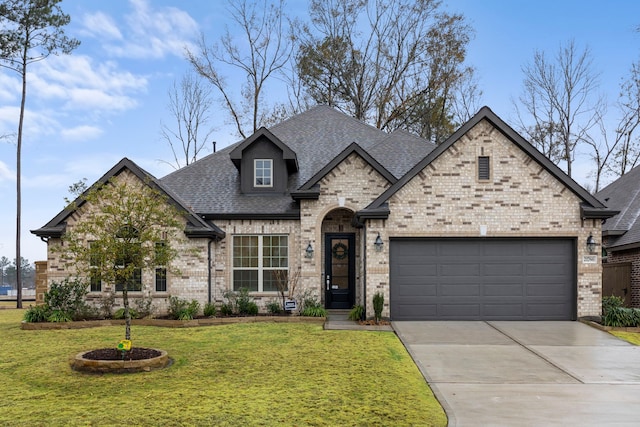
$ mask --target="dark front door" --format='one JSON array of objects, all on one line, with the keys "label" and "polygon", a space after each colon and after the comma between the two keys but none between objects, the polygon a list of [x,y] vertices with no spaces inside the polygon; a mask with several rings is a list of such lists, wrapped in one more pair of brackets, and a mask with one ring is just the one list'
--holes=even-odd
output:
[{"label": "dark front door", "polygon": [[351,309],[354,303],[355,275],[355,235],[352,233],[330,234],[325,234],[325,304],[327,309]]}]

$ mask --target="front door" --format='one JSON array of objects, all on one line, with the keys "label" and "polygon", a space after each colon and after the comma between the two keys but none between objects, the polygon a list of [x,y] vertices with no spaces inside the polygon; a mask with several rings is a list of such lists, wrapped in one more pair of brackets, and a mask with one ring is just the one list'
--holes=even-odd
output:
[{"label": "front door", "polygon": [[355,290],[355,233],[342,233],[338,234],[330,233],[325,234],[325,306],[329,309],[349,309],[353,307]]}]

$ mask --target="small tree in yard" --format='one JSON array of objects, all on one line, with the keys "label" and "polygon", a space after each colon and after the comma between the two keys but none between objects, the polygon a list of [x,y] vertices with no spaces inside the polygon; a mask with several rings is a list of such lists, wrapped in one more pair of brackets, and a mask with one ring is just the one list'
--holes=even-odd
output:
[{"label": "small tree in yard", "polygon": [[131,319],[129,305],[128,292],[139,286],[141,272],[145,269],[154,269],[160,265],[170,270],[172,261],[178,253],[171,245],[172,239],[179,231],[184,229],[180,211],[170,203],[165,195],[156,189],[139,181],[133,182],[114,178],[103,184],[97,184],[84,194],[78,207],[79,217],[77,223],[70,225],[63,239],[64,245],[59,248],[75,268],[78,275],[95,279],[115,285],[118,291],[121,287],[126,327],[125,339],[129,340]]},{"label": "small tree in yard", "polygon": [[287,298],[292,299],[295,294],[295,290],[300,276],[300,269],[290,274],[290,272],[286,270],[274,270],[273,273],[275,279],[275,283],[282,300],[282,309],[285,310],[285,302]]}]

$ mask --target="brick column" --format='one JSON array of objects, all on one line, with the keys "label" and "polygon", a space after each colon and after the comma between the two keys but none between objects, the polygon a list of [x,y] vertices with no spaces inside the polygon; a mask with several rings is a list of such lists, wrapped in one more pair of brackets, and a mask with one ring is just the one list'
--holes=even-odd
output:
[{"label": "brick column", "polygon": [[36,305],[40,305],[44,304],[44,297],[45,293],[48,289],[47,282],[47,261],[36,261],[35,264],[36,275],[35,279],[36,291]]}]

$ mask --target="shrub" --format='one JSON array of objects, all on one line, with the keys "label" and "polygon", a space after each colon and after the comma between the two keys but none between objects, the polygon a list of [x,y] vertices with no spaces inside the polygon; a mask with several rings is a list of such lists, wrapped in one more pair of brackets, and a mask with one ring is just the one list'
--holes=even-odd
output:
[{"label": "shrub", "polygon": [[384,304],[384,297],[382,293],[378,292],[376,292],[373,298],[373,305],[375,316],[375,321],[377,322],[381,320],[381,316]]},{"label": "shrub", "polygon": [[36,306],[30,306],[25,313],[23,317],[23,320],[30,323],[45,322],[50,314],[50,308],[46,305],[40,305]]},{"label": "shrub", "polygon": [[231,316],[233,313],[233,306],[229,303],[223,303],[220,307],[220,314],[223,316]]},{"label": "shrub", "polygon": [[310,317],[326,317],[327,313],[326,309],[324,307],[320,306],[306,306],[301,312],[302,317],[303,316]]},{"label": "shrub", "polygon": [[88,291],[88,285],[77,279],[73,280],[65,279],[61,282],[53,282],[47,292],[45,292],[44,299],[46,305],[53,311],[66,313],[64,315],[58,314],[53,317],[60,318],[68,318],[72,321],[78,314],[82,313],[85,305],[84,298]]},{"label": "shrub", "polygon": [[99,308],[100,312],[105,318],[109,318],[113,317],[113,310],[115,303],[115,294],[113,291],[109,291],[106,295],[101,295],[99,302]]},{"label": "shrub", "polygon": [[603,322],[605,326],[618,327],[636,327],[640,325],[640,309],[625,308],[625,307],[616,306],[612,308],[608,308],[606,313],[603,317]]},{"label": "shrub", "polygon": [[[114,319],[124,319],[125,317],[125,310],[124,308],[120,308],[113,315]],[[129,314],[131,319],[137,319],[141,317],[138,311],[132,308],[129,308]]]},{"label": "shrub", "polygon": [[623,307],[624,301],[624,297],[613,296],[607,296],[602,298],[602,315],[605,316],[607,315],[607,312],[614,308]]},{"label": "shrub", "polygon": [[316,298],[313,294],[308,294],[304,296],[303,306],[300,313],[302,316],[313,317],[326,317],[327,314],[326,310]]},{"label": "shrub", "polygon": [[251,301],[244,307],[244,309],[239,313],[242,314],[250,315],[254,316],[258,314],[259,310],[258,306],[255,302]]},{"label": "shrub", "polygon": [[51,310],[49,316],[47,317],[47,321],[50,322],[69,322],[73,320],[70,314],[70,313],[67,312],[63,310],[55,309],[57,310]]},{"label": "shrub", "polygon": [[198,313],[199,309],[199,304],[197,300],[193,300],[189,303],[187,300],[172,296],[173,297],[169,297],[169,315],[172,319],[181,320],[190,320],[194,318]]},{"label": "shrub", "polygon": [[153,299],[149,294],[149,296],[135,299],[134,304],[137,312],[140,318],[149,317],[153,312],[155,308],[153,305]]},{"label": "shrub", "polygon": [[273,314],[279,314],[282,310],[282,308],[280,302],[276,301],[271,301],[266,304],[266,306],[268,313]]},{"label": "shrub", "polygon": [[365,311],[363,306],[361,305],[354,305],[349,314],[348,319],[354,321],[359,321],[363,319],[364,317],[364,313]]},{"label": "shrub", "polygon": [[216,306],[212,303],[206,303],[203,309],[203,312],[204,316],[209,317],[215,317],[217,312]]},{"label": "shrub", "polygon": [[247,288],[241,288],[237,291],[229,291],[225,292],[223,296],[228,300],[228,304],[232,309],[232,313],[236,313],[240,315],[254,315],[258,313],[258,307],[256,303],[252,299]]}]

